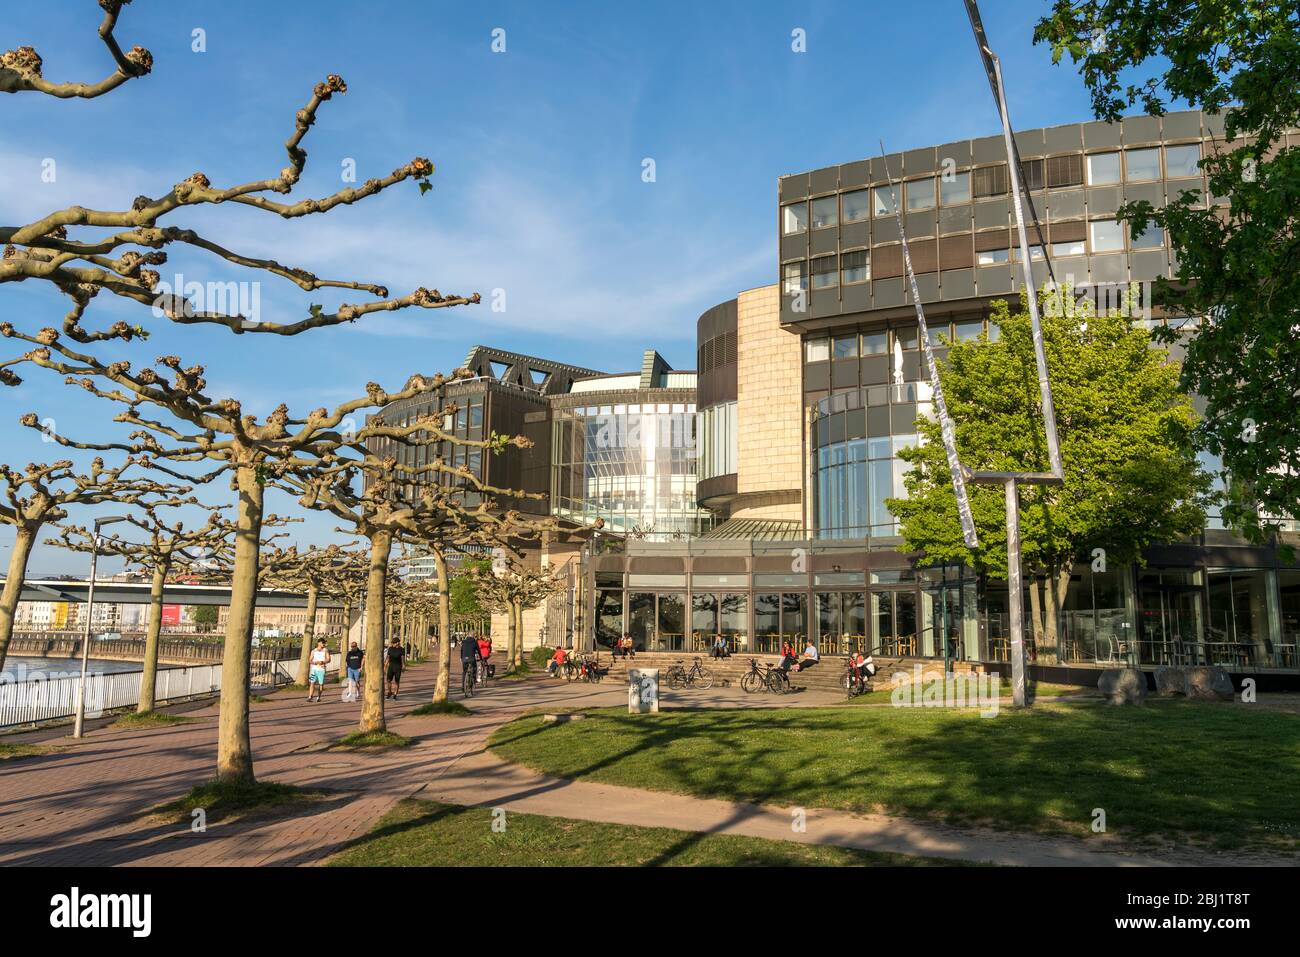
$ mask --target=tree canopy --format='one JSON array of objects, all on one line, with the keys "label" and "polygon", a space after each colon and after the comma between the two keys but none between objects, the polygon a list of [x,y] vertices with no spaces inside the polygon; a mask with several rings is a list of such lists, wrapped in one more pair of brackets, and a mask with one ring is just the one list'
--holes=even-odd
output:
[{"label": "tree canopy", "polygon": [[1225,138],[1203,157],[1210,197],[1187,191],[1160,209],[1146,202],[1124,204],[1118,213],[1137,236],[1152,223],[1166,230],[1178,270],[1177,282],[1157,281],[1154,301],[1176,313],[1206,317],[1201,332],[1189,342],[1183,368],[1184,384],[1206,400],[1206,414],[1197,429],[1199,443],[1221,458],[1230,485],[1224,520],[1257,541],[1267,538],[1284,516],[1300,516],[1300,416],[1294,414],[1300,391],[1300,230],[1300,146],[1287,145],[1286,130],[1300,125],[1300,7],[1292,0],[1185,3],[1181,0],[1056,0],[1050,14],[1036,25],[1035,40],[1051,44],[1054,62],[1068,54],[1088,87],[1097,117],[1113,120],[1135,105],[1156,116],[1178,101],[1222,117]]}]

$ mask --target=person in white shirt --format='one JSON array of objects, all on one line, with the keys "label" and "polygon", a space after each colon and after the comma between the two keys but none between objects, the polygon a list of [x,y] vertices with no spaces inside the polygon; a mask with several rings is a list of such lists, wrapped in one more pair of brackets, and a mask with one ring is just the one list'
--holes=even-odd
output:
[{"label": "person in white shirt", "polygon": [[326,672],[327,666],[331,660],[331,656],[324,639],[319,639],[314,650],[312,651],[310,660],[309,685],[307,700],[320,702],[323,692],[323,687],[326,681]]},{"label": "person in white shirt", "polygon": [[798,664],[795,668],[796,672],[800,672],[816,665],[820,660],[818,651],[813,643],[810,640]]}]

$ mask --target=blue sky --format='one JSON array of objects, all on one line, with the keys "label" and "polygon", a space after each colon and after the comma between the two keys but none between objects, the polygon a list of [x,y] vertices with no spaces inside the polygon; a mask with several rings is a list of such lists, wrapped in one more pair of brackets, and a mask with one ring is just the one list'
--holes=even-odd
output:
[{"label": "blue sky", "polygon": [[[776,177],[877,154],[881,138],[892,151],[996,132],[996,116],[960,0],[818,3],[713,2],[636,4],[383,2],[209,3],[136,0],[122,15],[117,34],[123,46],[144,45],[154,54],[154,73],[93,101],[62,101],[30,93],[0,98],[0,223],[26,222],[69,204],[124,209],[138,193],[156,196],[199,169],[217,186],[275,175],[285,162],[283,143],[313,84],[335,71],[350,91],[323,106],[306,142],[309,166],[294,195],[324,196],[340,188],[344,161],[355,160],[358,180],[385,174],[418,154],[435,162],[434,189],[422,198],[411,183],[332,214],[289,221],[247,208],[204,209],[167,219],[238,251],[308,268],[320,275],[387,284],[395,295],[421,285],[456,293],[505,291],[505,309],[414,310],[295,338],[233,336],[223,328],[169,327],[137,304],[98,297],[91,316],[144,323],[152,340],[115,349],[138,363],[168,352],[207,364],[210,395],[233,395],[259,413],[286,399],[297,412],[350,398],[372,379],[395,389],[412,373],[451,369],[479,342],[610,371],[637,368],[642,348],[655,347],[677,368],[694,367],[695,320],[707,307],[776,278]],[[985,0],[984,23],[1003,61],[1015,126],[1027,128],[1088,119],[1090,104],[1077,74],[1031,43],[1032,27],[1049,0]],[[112,65],[96,34],[100,10],[91,0],[51,0],[8,7],[0,24],[0,49],[34,45],[51,80],[98,80]],[[60,431],[80,437],[104,434],[114,410],[31,368],[22,387],[0,391],[0,460],[15,465],[54,457],[54,450],[15,422],[27,410],[54,418]],[[315,293],[202,256],[174,252],[162,275],[204,281],[259,280],[262,315],[284,321],[357,297]],[[57,322],[67,308],[60,296],[31,282],[0,288],[3,317],[28,330]],[[32,560],[33,573],[80,570],[85,559],[43,549]],[[304,543],[329,539],[334,521],[317,516],[293,530]],[[806,30],[807,52],[792,52],[791,31]],[[194,29],[205,31],[206,53],[191,50]],[[505,30],[505,53],[490,50],[496,28]],[[55,182],[42,182],[42,163],[55,160]],[[645,158],[655,160],[655,182],[641,179]]]}]

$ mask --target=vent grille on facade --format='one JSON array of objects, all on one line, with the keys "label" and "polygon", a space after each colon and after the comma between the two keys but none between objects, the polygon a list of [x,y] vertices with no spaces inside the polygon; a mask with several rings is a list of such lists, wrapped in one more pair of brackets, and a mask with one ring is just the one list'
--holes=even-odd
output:
[{"label": "vent grille on facade", "polygon": [[1008,192],[1008,172],[1005,164],[996,166],[984,167],[973,171],[973,196],[978,197],[988,197],[1004,195]]},{"label": "vent grille on facade", "polygon": [[737,333],[729,332],[714,337],[706,341],[700,346],[698,356],[698,373],[704,373],[718,367],[736,362],[737,356]]}]

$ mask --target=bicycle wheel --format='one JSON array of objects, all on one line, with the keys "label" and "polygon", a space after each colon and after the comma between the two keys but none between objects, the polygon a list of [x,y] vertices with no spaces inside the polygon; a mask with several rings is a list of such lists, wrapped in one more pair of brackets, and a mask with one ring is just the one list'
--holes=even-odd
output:
[{"label": "bicycle wheel", "polygon": [[714,675],[707,669],[700,665],[694,677],[694,682],[702,689],[706,690],[712,687],[714,682]]},{"label": "bicycle wheel", "polygon": [[780,695],[785,693],[789,688],[789,682],[785,674],[777,670],[769,671],[767,679],[767,686],[769,691],[774,694]]},{"label": "bicycle wheel", "polygon": [[462,692],[465,697],[473,697],[474,675],[471,670],[464,670],[462,676]]},{"label": "bicycle wheel", "polygon": [[666,680],[667,684],[670,689],[679,690],[684,682],[684,673],[679,669],[672,669],[667,673]]},{"label": "bicycle wheel", "polygon": [[741,680],[741,686],[744,691],[748,693],[756,693],[763,685],[762,679],[759,673],[751,671],[743,676]]}]

